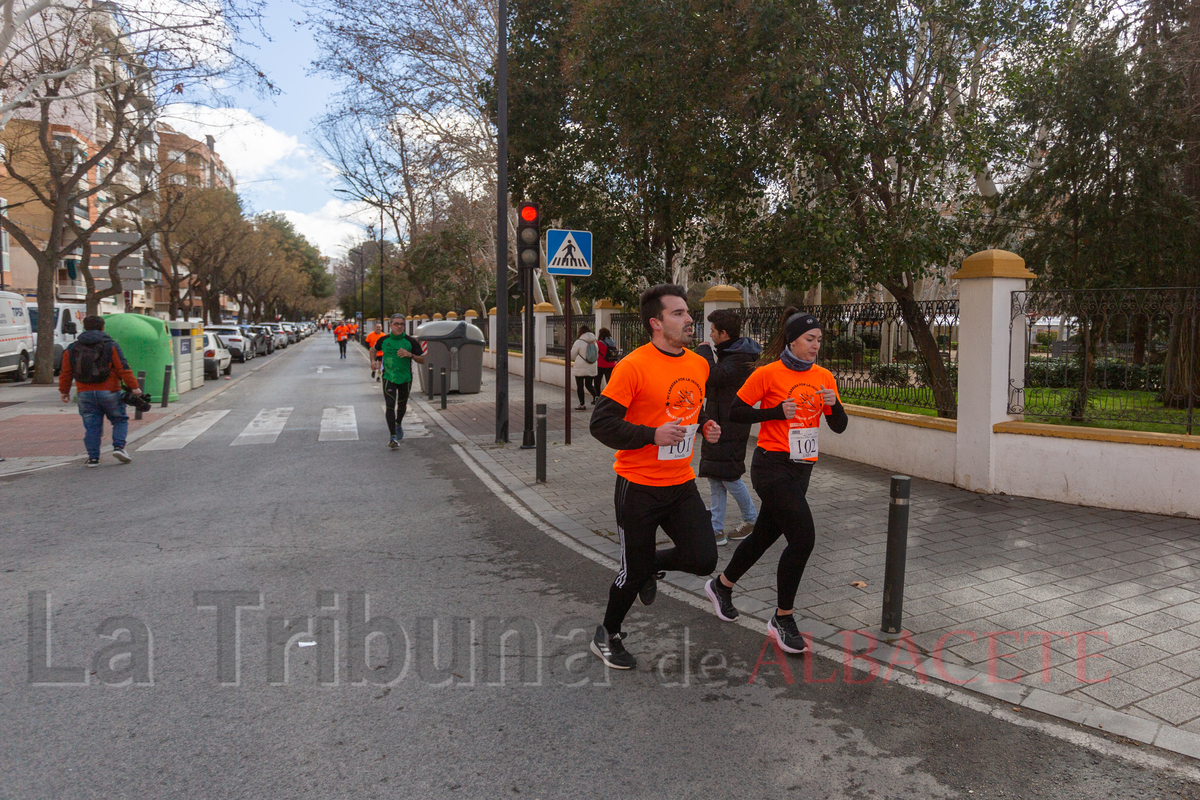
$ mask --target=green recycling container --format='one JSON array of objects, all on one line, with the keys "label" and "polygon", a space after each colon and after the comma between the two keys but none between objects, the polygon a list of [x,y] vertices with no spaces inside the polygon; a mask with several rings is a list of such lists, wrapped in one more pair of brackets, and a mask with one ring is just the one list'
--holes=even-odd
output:
[{"label": "green recycling container", "polygon": [[104,316],[105,332],[119,344],[135,375],[140,371],[145,371],[145,389],[155,402],[161,402],[165,369],[169,364],[172,368],[169,401],[178,401],[177,385],[174,373],[174,358],[172,350],[172,338],[165,322],[156,318],[138,314],[123,313]]}]

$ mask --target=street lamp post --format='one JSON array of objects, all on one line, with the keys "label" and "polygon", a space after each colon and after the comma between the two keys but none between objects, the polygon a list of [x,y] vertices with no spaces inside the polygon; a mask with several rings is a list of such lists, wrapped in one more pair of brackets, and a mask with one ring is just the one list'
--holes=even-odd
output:
[{"label": "street lamp post", "polygon": [[380,234],[379,249],[379,298],[380,302],[379,311],[379,318],[380,324],[385,324],[385,330],[387,330],[384,320],[384,247],[385,240],[384,233],[384,208],[382,198],[380,204],[380,226],[379,230]]},{"label": "street lamp post", "polygon": [[[507,125],[508,118],[507,97],[507,0],[498,0],[497,101],[497,206],[496,320],[497,328],[495,424],[496,443],[509,442],[509,407],[507,323],[508,315],[507,252]],[[523,345],[527,348],[532,346],[531,342]]]}]

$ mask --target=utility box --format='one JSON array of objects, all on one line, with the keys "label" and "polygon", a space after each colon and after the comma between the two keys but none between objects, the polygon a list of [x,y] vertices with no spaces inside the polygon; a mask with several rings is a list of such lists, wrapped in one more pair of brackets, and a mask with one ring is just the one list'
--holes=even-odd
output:
[{"label": "utility box", "polygon": [[166,325],[170,333],[177,390],[180,394],[204,386],[203,329],[198,321],[167,321]]},{"label": "utility box", "polygon": [[156,401],[161,401],[166,366],[172,365],[172,380],[168,391],[170,401],[178,400],[177,379],[178,375],[174,365],[172,338],[165,321],[140,314],[124,313],[104,316],[105,331],[119,344],[135,375],[140,371],[145,371],[145,390]]},{"label": "utility box", "polygon": [[481,389],[483,352],[486,345],[486,337],[481,329],[464,321],[446,320],[436,320],[422,324],[416,329],[415,338],[425,346],[425,365],[413,365],[421,374],[421,390],[428,393],[431,387],[426,384],[432,373],[432,390],[436,395],[441,389],[441,368],[447,369],[447,391],[463,394],[479,393]]}]

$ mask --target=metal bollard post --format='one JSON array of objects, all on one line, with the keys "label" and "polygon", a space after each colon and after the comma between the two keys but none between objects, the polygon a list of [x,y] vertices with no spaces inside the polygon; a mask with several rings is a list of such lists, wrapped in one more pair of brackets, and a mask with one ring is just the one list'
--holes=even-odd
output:
[{"label": "metal bollard post", "polygon": [[442,367],[440,370],[441,385],[440,389],[441,401],[441,409],[444,410],[447,408],[448,377],[446,368]]},{"label": "metal bollard post", "polygon": [[434,397],[433,380],[433,366],[431,364],[427,366],[427,377],[426,384],[428,397],[428,401],[432,402]]},{"label": "metal bollard post", "polygon": [[161,407],[164,408],[168,407],[170,384],[172,365],[169,364],[165,366],[164,373],[164,379],[161,403]]},{"label": "metal bollard post", "polygon": [[889,509],[881,630],[886,633],[900,633],[902,629],[903,602],[911,480],[908,476],[895,475],[891,477],[891,501]]},{"label": "metal bollard post", "polygon": [[536,404],[535,409],[537,438],[536,443],[536,482],[544,484],[547,480],[547,404]]},{"label": "metal bollard post", "polygon": [[[138,371],[137,374],[138,386],[144,393],[145,389],[145,371]],[[140,407],[135,411],[135,419],[139,420],[143,418],[143,413]]]}]

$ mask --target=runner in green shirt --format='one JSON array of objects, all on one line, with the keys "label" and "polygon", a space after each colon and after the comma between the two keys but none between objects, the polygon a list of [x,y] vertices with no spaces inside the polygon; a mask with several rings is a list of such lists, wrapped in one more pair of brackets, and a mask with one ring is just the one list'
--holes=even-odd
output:
[{"label": "runner in green shirt", "polygon": [[382,359],[383,371],[383,385],[385,400],[385,415],[390,434],[389,447],[396,449],[403,436],[402,420],[406,412],[412,381],[412,362],[424,363],[424,357],[419,343],[405,333],[405,315],[397,313],[391,317],[389,334],[376,340],[372,357]]}]

